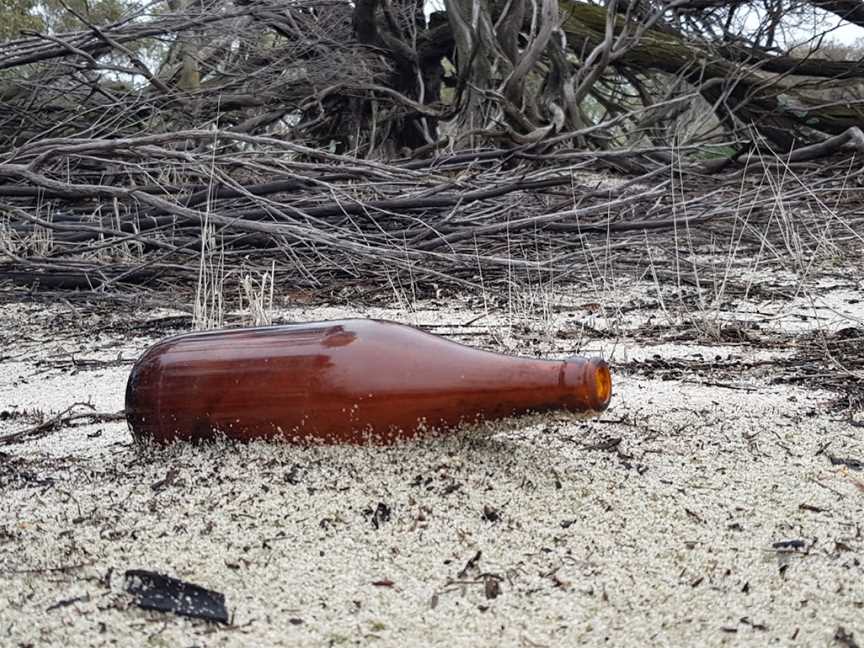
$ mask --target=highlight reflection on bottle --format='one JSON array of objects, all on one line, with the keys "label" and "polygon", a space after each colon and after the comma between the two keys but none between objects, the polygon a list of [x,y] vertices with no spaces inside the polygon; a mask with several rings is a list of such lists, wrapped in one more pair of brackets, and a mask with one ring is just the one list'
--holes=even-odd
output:
[{"label": "highlight reflection on bottle", "polygon": [[602,412],[612,398],[609,368],[603,360],[574,357],[564,361],[523,358],[477,350],[399,323],[354,319],[282,326],[192,333],[171,338],[150,347],[132,369],[126,389],[126,417],[135,437],[166,444],[175,440],[208,440],[219,434],[238,440],[277,439],[300,443],[385,443],[452,429],[466,422],[497,419],[545,411]]}]

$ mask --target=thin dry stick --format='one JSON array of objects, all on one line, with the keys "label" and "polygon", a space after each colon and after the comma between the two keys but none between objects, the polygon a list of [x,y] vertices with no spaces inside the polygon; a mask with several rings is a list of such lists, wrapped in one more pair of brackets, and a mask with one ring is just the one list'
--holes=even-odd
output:
[{"label": "thin dry stick", "polygon": [[73,422],[86,421],[90,424],[102,422],[109,422],[125,420],[125,411],[113,413],[99,412],[87,412],[71,413],[75,408],[83,407],[95,410],[94,406],[88,402],[76,402],[58,414],[43,422],[31,427],[0,437],[0,446],[10,445],[44,437],[65,427],[69,427]]}]

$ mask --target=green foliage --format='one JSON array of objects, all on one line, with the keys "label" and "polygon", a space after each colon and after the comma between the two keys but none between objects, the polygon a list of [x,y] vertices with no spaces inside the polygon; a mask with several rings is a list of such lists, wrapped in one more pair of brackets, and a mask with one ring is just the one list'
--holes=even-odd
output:
[{"label": "green foliage", "polygon": [[138,3],[125,0],[0,0],[0,42],[19,38],[23,30],[57,33],[86,29],[86,25],[76,15],[93,24],[104,25],[115,21],[136,7]]},{"label": "green foliage", "polygon": [[41,30],[44,24],[34,11],[36,4],[31,0],[0,0],[0,41],[6,41],[16,39],[22,30]]},{"label": "green foliage", "polygon": [[77,14],[89,22],[100,26],[116,21],[133,8],[136,3],[126,2],[122,0],[61,0],[44,0],[38,3],[41,14],[46,15],[46,28],[52,32],[76,31],[87,28],[85,24],[74,15]]}]

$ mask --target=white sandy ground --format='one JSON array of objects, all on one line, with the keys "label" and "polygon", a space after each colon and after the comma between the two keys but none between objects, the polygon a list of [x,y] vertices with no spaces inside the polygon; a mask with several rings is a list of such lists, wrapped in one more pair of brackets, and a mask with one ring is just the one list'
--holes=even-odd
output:
[{"label": "white sandy ground", "polygon": [[[864,431],[827,406],[831,393],[768,383],[771,367],[711,386],[698,376],[666,381],[615,372],[613,405],[598,420],[580,421],[557,416],[530,419],[492,431],[393,447],[300,448],[265,444],[148,450],[135,447],[124,423],[105,423],[62,430],[39,440],[1,448],[0,460],[0,646],[385,646],[754,645],[837,646],[838,627],[860,644],[864,638],[864,536],[864,473],[831,464],[826,455],[864,458]],[[0,336],[0,411],[58,413],[76,401],[90,400],[99,411],[121,410],[128,366],[74,370],[64,360],[134,358],[153,341],[111,326],[166,313],[118,313],[110,317],[73,307],[6,304]],[[626,334],[637,325],[665,319],[661,312],[633,311],[606,319],[576,308],[534,323],[537,334],[513,332],[513,315],[488,316],[469,326],[439,327],[441,333],[467,333],[466,343],[561,358],[576,342],[547,334],[585,325],[622,331],[618,339],[586,340],[582,352],[604,354],[614,362],[637,358],[687,358],[696,353],[764,360],[792,353],[790,347],[756,348],[739,343],[716,347],[683,343],[645,344]],[[233,624],[228,627],[137,609],[123,588],[126,569],[152,569],[225,593]],[[738,305],[759,312],[764,330],[786,321],[834,330],[864,318],[864,307],[846,287],[816,309],[811,301]],[[406,311],[341,308],[285,310],[287,320],[313,320],[352,315],[382,317],[423,324],[465,324],[484,312],[468,302],[445,310],[438,304]],[[32,419],[22,415],[0,422],[0,436],[30,426]],[[792,539],[806,542],[805,550],[779,551],[771,544]],[[376,530],[372,513],[381,502],[392,511]],[[610,437],[621,437],[617,449],[597,448]]]}]

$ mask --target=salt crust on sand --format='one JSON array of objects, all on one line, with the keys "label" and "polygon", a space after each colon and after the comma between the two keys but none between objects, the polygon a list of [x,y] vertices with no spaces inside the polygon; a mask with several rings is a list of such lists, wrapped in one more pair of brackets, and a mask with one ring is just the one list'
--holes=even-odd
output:
[{"label": "salt crust on sand", "polygon": [[[861,430],[824,408],[831,396],[815,389],[766,384],[762,376],[739,377],[752,391],[616,374],[613,406],[597,420],[577,421],[554,415],[495,430],[386,448],[300,448],[262,444],[157,450],[135,447],[123,423],[110,423],[63,430],[43,439],[1,449],[0,472],[0,645],[294,646],[367,645],[391,646],[744,645],[829,645],[839,626],[864,638],[861,552],[864,475],[827,461],[825,447],[836,456],[864,456]],[[33,305],[5,305],[0,391],[0,409],[58,411],[88,397],[99,411],[121,410],[128,366],[72,372],[39,364],[71,353],[80,358],[133,358],[155,340],[110,332],[96,316]],[[230,628],[136,609],[123,591],[122,572],[133,567],[160,571],[225,593],[234,622]],[[588,349],[615,358],[682,358],[697,352],[767,359],[783,350],[665,344],[648,347],[624,339],[589,341]],[[358,315],[422,322],[465,323],[477,312],[436,308],[405,313],[378,310],[296,309],[283,313],[289,319],[306,320]],[[535,350],[549,357],[566,355],[568,341],[538,342]],[[780,552],[772,543],[804,539],[807,551]],[[380,502],[390,510],[389,520],[371,523]],[[488,599],[486,581],[498,580],[501,595]],[[0,435],[23,427],[17,420],[0,423]],[[611,437],[622,439],[615,449],[598,448]]]}]

